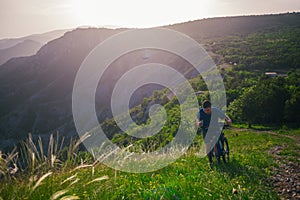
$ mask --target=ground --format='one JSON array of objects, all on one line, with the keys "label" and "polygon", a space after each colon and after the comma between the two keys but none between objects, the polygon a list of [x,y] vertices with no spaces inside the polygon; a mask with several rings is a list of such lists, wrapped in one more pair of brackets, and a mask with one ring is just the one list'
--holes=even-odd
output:
[{"label": "ground", "polygon": [[[290,161],[287,157],[280,154],[284,148],[286,148],[287,147],[283,145],[281,146],[275,146],[269,153],[274,155],[278,164],[278,167],[274,167],[275,174],[274,175],[270,177],[271,182],[274,186],[279,195],[283,199],[300,199],[300,166],[299,162],[294,161]],[[300,145],[300,137],[298,136],[292,136],[286,135],[283,137],[287,137],[294,140],[299,147]],[[278,134],[274,132],[270,132],[270,134],[273,134],[278,135]],[[298,158],[298,161],[300,161],[300,158]]]}]

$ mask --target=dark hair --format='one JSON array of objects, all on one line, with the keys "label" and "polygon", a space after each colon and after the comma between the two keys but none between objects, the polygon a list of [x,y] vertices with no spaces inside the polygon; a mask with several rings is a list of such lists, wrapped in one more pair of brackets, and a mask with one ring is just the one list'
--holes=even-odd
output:
[{"label": "dark hair", "polygon": [[205,108],[211,107],[211,102],[209,100],[205,100],[204,102],[203,100],[202,107]]}]

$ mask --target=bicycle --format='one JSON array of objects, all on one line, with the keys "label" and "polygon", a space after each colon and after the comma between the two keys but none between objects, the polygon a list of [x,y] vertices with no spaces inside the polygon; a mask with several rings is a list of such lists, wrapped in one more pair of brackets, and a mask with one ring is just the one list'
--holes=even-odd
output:
[{"label": "bicycle", "polygon": [[[223,129],[229,127],[228,125],[223,125],[225,126],[222,129],[221,133],[217,141],[217,142],[209,153],[208,157],[209,156],[211,156],[211,159],[212,161],[214,156],[219,164],[220,162],[220,157],[222,157],[224,163],[228,163],[230,159],[230,151],[229,147],[228,140],[225,135],[223,131]],[[220,152],[217,151],[221,150],[220,151]],[[219,149],[218,147],[219,144]]]}]

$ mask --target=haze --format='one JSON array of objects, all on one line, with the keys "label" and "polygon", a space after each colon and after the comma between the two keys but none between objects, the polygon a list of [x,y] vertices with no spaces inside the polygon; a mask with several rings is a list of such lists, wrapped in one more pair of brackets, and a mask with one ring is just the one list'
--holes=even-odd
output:
[{"label": "haze", "polygon": [[0,38],[6,38],[19,37],[36,33],[41,33],[58,29],[74,28],[81,26],[93,26],[100,27],[104,26],[117,27],[131,27],[144,28],[171,24],[212,17],[263,14],[291,12],[298,12],[300,9],[300,4],[298,0],[254,0],[250,1],[246,0],[188,0],[182,1],[160,0],[153,0],[149,1],[141,0],[111,0],[107,1],[99,0],[53,0],[49,1],[31,0],[22,1],[16,0],[1,0],[0,7]]}]

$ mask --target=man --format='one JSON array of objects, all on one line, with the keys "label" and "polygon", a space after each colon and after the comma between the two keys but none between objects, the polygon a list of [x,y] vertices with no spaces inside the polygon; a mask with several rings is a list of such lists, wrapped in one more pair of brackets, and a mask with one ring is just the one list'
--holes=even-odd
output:
[{"label": "man", "polygon": [[[197,116],[197,123],[198,127],[201,127],[203,135],[203,137],[206,147],[206,152],[211,166],[212,162],[212,151],[211,151],[214,145],[210,143],[213,139],[214,135],[210,134],[211,135],[207,135],[208,129],[210,126],[211,133],[220,133],[221,129],[221,128],[219,124],[219,120],[225,121],[225,122],[230,126],[232,122],[230,118],[226,116],[224,112],[217,108],[213,107],[212,106],[210,101],[209,100],[205,100],[202,104],[202,108],[200,108],[198,113]],[[216,144],[218,151],[216,152],[220,152],[221,148],[218,142]],[[216,155],[218,162],[220,162],[220,155]],[[213,115],[213,120],[212,118]]]}]

